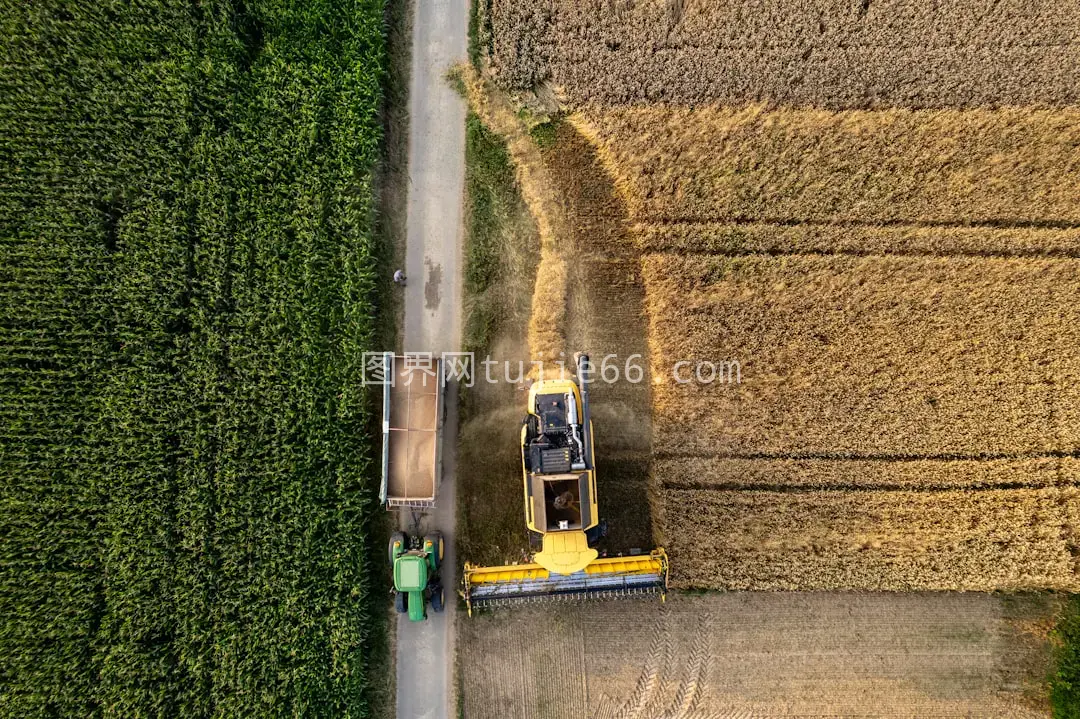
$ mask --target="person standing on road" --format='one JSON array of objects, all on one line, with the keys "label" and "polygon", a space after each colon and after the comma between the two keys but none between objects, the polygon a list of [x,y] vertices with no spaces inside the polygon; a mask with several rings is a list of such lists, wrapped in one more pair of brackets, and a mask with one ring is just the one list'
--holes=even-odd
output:
[{"label": "person standing on road", "polygon": [[404,271],[401,269],[399,269],[394,272],[393,279],[394,283],[405,287],[406,281],[406,277]]}]

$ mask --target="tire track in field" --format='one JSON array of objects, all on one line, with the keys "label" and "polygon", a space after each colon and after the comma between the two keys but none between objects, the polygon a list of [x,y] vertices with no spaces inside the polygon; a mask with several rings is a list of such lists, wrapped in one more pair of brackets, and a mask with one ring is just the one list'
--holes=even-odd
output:
[{"label": "tire track in field", "polygon": [[[510,635],[506,639],[509,645],[514,647],[513,655],[517,657],[518,661],[515,667],[516,673],[514,684],[520,688],[521,701],[519,705],[522,711],[522,719],[529,719],[528,714],[530,708],[535,707],[537,702],[536,691],[536,678],[531,675],[528,664],[531,657],[531,648],[525,638],[532,635],[531,629],[535,630],[530,623],[526,623],[519,627],[511,628]],[[543,677],[539,677],[540,681],[543,681]]]},{"label": "tire track in field", "polygon": [[[667,607],[661,607],[654,629],[651,646],[633,694],[618,708],[609,701],[604,702],[594,715],[592,719],[750,719],[751,714],[743,711],[728,713],[712,711],[703,713],[699,709],[702,691],[707,682],[710,663],[710,640],[713,630],[713,620],[708,616],[693,639],[685,666],[678,666],[675,655],[675,647],[671,637]],[[665,680],[675,676],[682,676],[675,694],[669,701],[664,690]]]},{"label": "tire track in field", "polygon": [[[662,605],[653,628],[652,641],[633,694],[618,706],[606,695],[591,719],[730,719],[725,715],[697,711],[702,689],[708,677],[712,620],[707,618],[700,631],[695,634],[685,666],[678,666],[669,625],[669,610]],[[667,679],[682,675],[674,697],[669,700],[664,690]]]},{"label": "tire track in field", "polygon": [[[643,712],[655,697],[662,672],[670,662],[671,642],[667,624],[669,611],[666,606],[662,606],[654,624],[651,644],[633,694],[617,710],[603,712],[603,719],[644,719]],[[598,712],[596,719],[602,719]]]},{"label": "tire track in field", "polygon": [[696,717],[696,710],[699,703],[702,688],[707,679],[708,675],[710,652],[709,639],[713,633],[713,622],[712,617],[706,616],[699,630],[695,635],[684,677],[675,698],[675,704],[676,710],[674,714],[669,714],[669,719],[689,719],[693,712]]}]

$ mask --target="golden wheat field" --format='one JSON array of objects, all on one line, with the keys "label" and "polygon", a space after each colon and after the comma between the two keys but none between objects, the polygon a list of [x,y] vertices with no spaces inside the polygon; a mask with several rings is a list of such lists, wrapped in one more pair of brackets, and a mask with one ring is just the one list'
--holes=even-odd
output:
[{"label": "golden wheat field", "polygon": [[[682,586],[734,589],[986,589],[1079,587],[1075,453],[1080,449],[1080,247],[1080,115],[1071,110],[827,111],[754,107],[604,108],[579,113],[571,122],[594,144],[626,206],[641,259],[652,376],[654,533],[673,555],[673,578]],[[740,382],[679,383],[674,376],[679,361],[738,362]]]},{"label": "golden wheat field", "polygon": [[736,104],[757,101],[786,105],[840,108],[916,107],[964,107],[1014,105],[1049,107],[1080,103],[1080,8],[1075,2],[952,0],[943,4],[916,0],[729,0],[721,3],[686,0],[552,0],[524,3],[511,0],[485,2],[481,37],[496,77],[505,85],[522,91],[544,81],[558,87],[570,105],[661,103],[696,105],[707,103]]},{"label": "golden wheat field", "polygon": [[1072,509],[1080,499],[1076,489],[1020,489],[926,492],[866,490],[776,492],[668,488],[657,522],[659,536],[677,561],[671,565],[674,586],[729,589],[812,590],[851,588],[885,590],[950,590],[983,591],[1030,589],[1080,590],[1074,551],[1080,538],[1080,526]]},{"label": "golden wheat field", "polygon": [[[1080,428],[1071,409],[1080,402],[1080,260],[945,257],[751,256],[744,257],[650,254],[643,259],[654,387],[654,449],[669,454],[872,456],[1017,455],[1073,451],[1080,443]],[[742,382],[698,382],[684,365],[675,380],[675,362],[739,361]]]},{"label": "golden wheat field", "polygon": [[[1080,588],[1076,459],[1080,442],[1080,114],[1074,109],[825,110],[745,104],[737,107],[593,107],[571,117],[572,124],[595,146],[626,207],[633,239],[640,252],[652,380],[652,503],[655,537],[673,553],[673,578],[682,586],[733,589],[995,589]],[[699,360],[738,368],[738,381],[682,382]]]},{"label": "golden wheat field", "polygon": [[[1076,495],[1080,392],[1080,267],[1075,259],[940,256],[740,255],[646,254],[643,260],[653,384],[655,531],[674,557],[672,578],[681,585],[731,589],[1080,589],[1080,496]],[[680,359],[739,360],[742,383],[675,383],[674,363]]]},{"label": "golden wheat field", "polygon": [[783,224],[753,221],[744,223],[692,222],[636,223],[631,229],[640,249],[643,253],[707,254],[736,256],[750,254],[788,255],[793,254],[911,255],[1034,256],[1080,256],[1080,227],[1057,228],[1041,226],[1010,227],[889,225],[834,222]]},{"label": "golden wheat field", "polygon": [[744,107],[672,108],[641,107],[608,109],[576,116],[574,122],[602,151],[633,216],[646,221],[746,221],[967,224],[1080,226],[1080,110],[1036,111],[1022,108],[961,111],[832,111],[788,109],[771,111],[759,106]]},{"label": "golden wheat field", "polygon": [[[611,233],[593,230],[586,251],[638,260],[625,263],[628,313],[644,317],[649,366],[649,506],[656,543],[667,545],[679,586],[733,589],[988,589],[1080,587],[1077,472],[1080,449],[1080,130],[1080,5],[1027,0],[924,2],[917,0],[736,0],[720,3],[673,0],[552,0],[536,3],[482,3],[480,28],[486,68],[495,82],[514,91],[542,90],[561,100],[569,124],[590,148],[615,194]],[[580,253],[567,256],[565,328],[579,324],[581,290]],[[738,371],[738,381],[678,382],[699,361]],[[605,193],[571,184],[560,193],[567,208]],[[635,326],[623,321],[612,337]]]}]

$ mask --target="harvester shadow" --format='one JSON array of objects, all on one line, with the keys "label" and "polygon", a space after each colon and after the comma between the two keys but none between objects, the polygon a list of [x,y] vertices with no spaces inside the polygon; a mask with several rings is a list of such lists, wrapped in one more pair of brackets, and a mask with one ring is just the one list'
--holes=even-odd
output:
[{"label": "harvester shadow", "polygon": [[651,386],[647,345],[644,286],[640,270],[640,253],[630,234],[628,212],[591,145],[568,122],[560,122],[553,143],[542,152],[557,195],[562,201],[570,237],[563,238],[562,251],[569,270],[567,293],[566,350],[568,358],[575,351],[587,351],[598,369],[609,359],[607,373],[597,372],[591,398],[596,448],[597,490],[601,516],[608,520],[609,533],[599,548],[614,553],[653,547],[649,478],[651,447]]}]

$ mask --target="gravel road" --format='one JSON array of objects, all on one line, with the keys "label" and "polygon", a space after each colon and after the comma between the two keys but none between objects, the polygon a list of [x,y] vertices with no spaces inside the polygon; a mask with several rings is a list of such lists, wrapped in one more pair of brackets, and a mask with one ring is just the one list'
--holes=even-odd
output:
[{"label": "gravel road", "polygon": [[[418,0],[415,7],[410,90],[409,189],[408,197],[404,339],[405,352],[450,352],[460,350],[461,263],[466,105],[445,79],[450,66],[467,58],[468,0]],[[447,395],[443,469],[437,511],[418,518],[408,512],[401,513],[401,528],[414,531],[418,519],[423,531],[440,530],[446,542],[445,581],[448,607],[443,614],[430,613],[428,621],[416,624],[401,616],[397,630],[397,716],[401,719],[442,719],[450,716],[456,704],[451,700],[454,650],[453,632],[456,585],[454,440],[457,434],[456,392]]]}]

